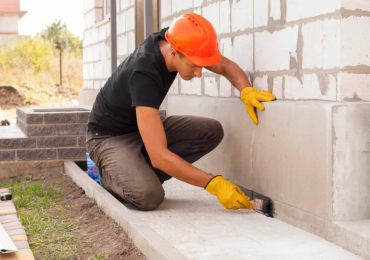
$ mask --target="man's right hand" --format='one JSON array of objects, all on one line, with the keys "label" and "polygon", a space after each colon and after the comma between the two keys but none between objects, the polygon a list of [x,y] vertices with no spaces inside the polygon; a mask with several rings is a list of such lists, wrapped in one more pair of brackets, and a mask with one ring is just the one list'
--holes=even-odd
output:
[{"label": "man's right hand", "polygon": [[213,177],[205,188],[210,194],[216,195],[221,204],[227,209],[251,209],[253,208],[253,204],[250,202],[250,198],[243,193],[236,185],[226,180],[220,175]]},{"label": "man's right hand", "polygon": [[259,110],[263,110],[265,109],[264,105],[259,102],[266,102],[275,100],[277,98],[269,91],[261,91],[256,89],[252,87],[245,87],[241,92],[240,96],[240,100],[245,104],[247,112],[251,118],[253,122],[257,125],[258,123],[258,119],[256,113],[254,109],[255,107],[259,109]]}]

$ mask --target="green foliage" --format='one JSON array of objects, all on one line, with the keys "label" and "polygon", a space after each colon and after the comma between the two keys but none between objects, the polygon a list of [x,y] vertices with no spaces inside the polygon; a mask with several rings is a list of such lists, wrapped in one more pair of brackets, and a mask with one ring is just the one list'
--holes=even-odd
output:
[{"label": "green foliage", "polygon": [[[62,54],[62,73],[63,87],[74,90],[81,89],[83,84],[82,71],[82,40],[64,28],[66,28],[60,21],[56,21],[40,33],[32,37],[26,36],[20,37],[10,45],[0,47],[0,85],[10,85],[15,87],[25,95],[24,105],[33,105],[42,104],[44,100],[50,100],[50,96],[58,99],[58,95],[70,97],[69,93],[54,93],[59,90],[54,87],[60,82],[60,54]],[[66,50],[66,35],[68,39],[68,53]]]},{"label": "green foliage", "polygon": [[96,256],[90,259],[91,260],[97,260],[102,259],[106,257],[106,253],[104,252],[102,253],[94,255]]},{"label": "green foliage", "polygon": [[49,26],[44,30],[40,34],[42,38],[46,39],[52,43],[56,49],[66,48],[65,47],[65,40],[63,36],[63,27],[61,24],[61,20],[57,21],[59,22],[55,22]]},{"label": "green foliage", "polygon": [[12,45],[7,47],[1,48],[0,53],[0,68],[1,68],[7,71],[14,69],[23,71],[27,70],[31,70],[35,74],[46,71],[50,68],[50,62],[53,57],[53,52],[52,45],[39,36],[35,36],[34,38],[28,38],[24,37],[20,38]]},{"label": "green foliage", "polygon": [[83,49],[82,44],[82,40],[79,39],[79,38],[68,31],[68,38],[69,40],[68,44],[69,52],[71,52],[75,54],[77,58],[82,58],[82,51]]}]

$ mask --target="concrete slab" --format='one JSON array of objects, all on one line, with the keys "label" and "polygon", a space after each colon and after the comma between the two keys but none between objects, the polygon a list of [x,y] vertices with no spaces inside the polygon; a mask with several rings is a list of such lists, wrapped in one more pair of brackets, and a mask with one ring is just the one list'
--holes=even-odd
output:
[{"label": "concrete slab", "polygon": [[1,126],[0,129],[0,137],[1,139],[10,138],[27,138],[27,136],[22,132],[18,126]]},{"label": "concrete slab", "polygon": [[276,219],[268,218],[253,211],[242,210],[234,211],[225,210],[213,195],[209,194],[201,188],[191,186],[173,179],[164,184],[166,195],[165,201],[161,204],[157,210],[149,212],[143,212],[130,207],[134,213],[179,250],[183,254],[190,259],[286,259],[361,259],[361,258],[323,239]]},{"label": "concrete slab", "polygon": [[[316,236],[276,219],[268,218],[253,211],[243,210],[233,211],[225,210],[219,203],[216,197],[197,187],[192,186],[173,179],[165,183],[166,198],[157,210],[148,212],[139,211],[128,204],[121,204],[112,196],[98,185],[72,162],[65,162],[66,173],[91,196],[97,200],[99,206],[109,215],[115,219],[121,216],[121,220],[117,222],[127,230],[129,235],[141,251],[150,259],[257,259],[346,259],[363,259],[338,246]],[[177,257],[168,258],[174,249],[179,251]],[[156,252],[160,247],[161,255]]]}]

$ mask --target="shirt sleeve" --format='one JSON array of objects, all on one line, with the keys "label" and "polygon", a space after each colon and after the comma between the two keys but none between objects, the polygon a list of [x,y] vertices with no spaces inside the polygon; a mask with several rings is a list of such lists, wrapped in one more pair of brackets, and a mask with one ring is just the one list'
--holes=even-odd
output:
[{"label": "shirt sleeve", "polygon": [[160,93],[160,89],[157,82],[155,78],[156,76],[151,74],[150,72],[144,71],[135,71],[131,78],[129,87],[129,91],[131,96],[132,101],[131,105],[132,107],[137,106],[145,106],[154,108],[158,110],[160,106],[162,102]]}]

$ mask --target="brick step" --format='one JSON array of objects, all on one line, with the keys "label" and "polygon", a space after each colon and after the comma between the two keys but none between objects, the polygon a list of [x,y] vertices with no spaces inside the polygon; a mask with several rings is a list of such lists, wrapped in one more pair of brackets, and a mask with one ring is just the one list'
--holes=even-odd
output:
[{"label": "brick step", "polygon": [[23,122],[23,124],[60,124],[69,123],[67,124],[76,123],[87,123],[90,113],[90,109],[86,107],[76,107],[54,108],[27,108],[23,107],[21,108],[17,108],[17,118],[18,122]]},{"label": "brick step", "polygon": [[17,124],[23,132],[29,137],[38,136],[70,135],[85,135],[87,128],[87,124],[90,113],[90,109],[83,107],[48,108],[26,108],[17,108]]}]

